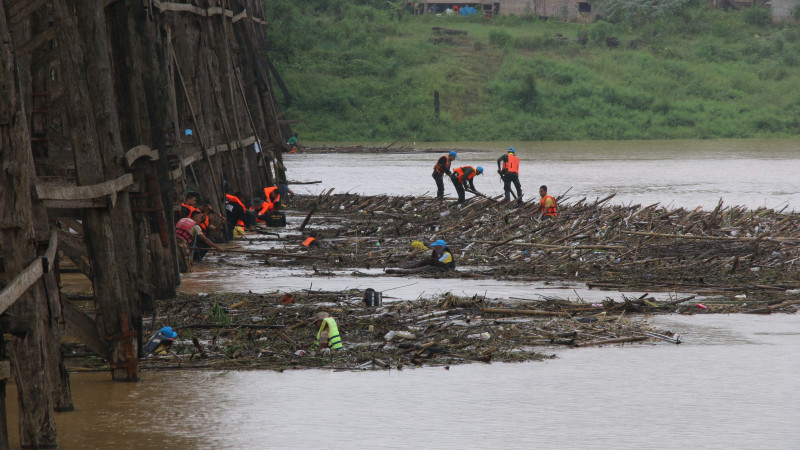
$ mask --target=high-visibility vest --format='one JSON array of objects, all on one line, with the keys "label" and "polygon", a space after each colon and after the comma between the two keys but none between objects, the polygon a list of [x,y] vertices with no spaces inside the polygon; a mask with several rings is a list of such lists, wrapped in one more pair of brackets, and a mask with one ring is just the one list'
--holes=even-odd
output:
[{"label": "high-visibility vest", "polygon": [[439,174],[443,174],[447,170],[449,170],[451,162],[447,157],[445,154],[442,158],[444,158],[446,162],[444,166],[441,163],[441,157],[437,162],[434,167],[434,171]]},{"label": "high-visibility vest", "polygon": [[175,231],[176,237],[185,240],[189,244],[191,244],[193,240],[190,230],[196,225],[196,222],[189,218],[181,218],[176,224]]},{"label": "high-visibility vest", "polygon": [[[450,250],[448,247],[445,247],[443,253],[441,257],[437,258],[439,262],[443,263],[446,267],[451,268],[455,267],[454,259]],[[434,249],[434,255],[436,254]]]},{"label": "high-visibility vest", "polygon": [[313,237],[309,237],[303,241],[302,244],[304,246],[309,247],[316,239]]},{"label": "high-visibility vest", "polygon": [[199,223],[200,226],[204,233],[205,233],[210,223],[210,221],[208,215],[205,215],[203,221]]},{"label": "high-visibility vest", "polygon": [[[540,204],[545,216],[550,216],[557,217],[557,211],[555,199],[551,195],[546,195],[541,199]],[[548,200],[550,200],[551,206],[547,206]]]},{"label": "high-visibility vest", "polygon": [[473,179],[477,173],[473,167],[469,166],[465,166],[458,168],[453,171],[457,176],[458,181],[462,183],[464,182],[464,177],[465,173],[469,168],[470,173],[468,174],[466,179],[469,180]]},{"label": "high-visibility vest", "polygon": [[181,206],[188,209],[189,212],[188,213],[185,217],[191,217],[191,216],[194,211],[198,211],[199,209],[190,205],[184,204],[186,203],[181,203]]},{"label": "high-visibility vest", "polygon": [[[247,209],[239,198],[233,195],[229,194],[225,194],[226,199],[230,202],[240,205],[246,213]],[[242,220],[238,220],[236,225],[239,226],[244,226],[244,222]]]},{"label": "high-visibility vest", "polygon": [[504,163],[503,167],[507,172],[512,173],[519,173],[519,158],[513,154],[509,153],[507,156],[508,160]]},{"label": "high-visibility vest", "polygon": [[321,334],[327,326],[328,328],[328,347],[334,350],[338,350],[342,348],[342,342],[339,333],[338,327],[335,321],[332,317],[324,318],[322,324],[317,334],[312,348],[316,350],[319,346],[319,341]]}]

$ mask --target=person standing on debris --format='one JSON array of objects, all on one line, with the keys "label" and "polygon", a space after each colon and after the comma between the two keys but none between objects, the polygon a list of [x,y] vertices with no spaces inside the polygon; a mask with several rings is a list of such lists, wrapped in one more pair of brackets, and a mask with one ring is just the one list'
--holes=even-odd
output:
[{"label": "person standing on debris", "polygon": [[444,174],[451,175],[450,166],[452,161],[457,158],[457,151],[451,151],[446,155],[441,156],[435,165],[432,175],[437,185],[437,198],[442,199],[444,198],[444,185],[443,178]]},{"label": "person standing on debris", "polygon": [[483,168],[479,166],[476,168],[469,166],[463,166],[454,170],[450,177],[458,193],[458,203],[462,205],[465,201],[465,190],[476,191],[473,181],[474,177],[483,173]]},{"label": "person standing on debris", "polygon": [[181,203],[181,208],[180,217],[182,218],[189,217],[193,211],[198,210],[197,206],[198,198],[198,194],[194,192],[188,192],[183,203]]},{"label": "person standing on debris", "polygon": [[[202,214],[199,210],[195,210],[190,217],[180,219],[177,223],[175,227],[176,240],[181,258],[179,262],[181,272],[185,273],[190,271],[194,259],[191,252],[192,242],[201,241],[210,247],[222,252],[223,249],[206,237],[197,222],[201,220]],[[202,253],[200,260],[206,251],[197,250]]]},{"label": "person standing on debris", "polygon": [[501,177],[504,183],[505,200],[506,202],[510,201],[511,193],[511,184],[513,183],[517,192],[517,202],[521,204],[522,202],[522,194],[521,185],[519,179],[519,159],[515,154],[515,149],[511,146],[505,155],[503,155],[497,159],[498,173]]},{"label": "person standing on debris", "polygon": [[319,312],[308,321],[315,325],[318,329],[312,348],[315,352],[318,348],[321,351],[328,349],[339,351],[343,349],[342,341],[340,335],[337,323],[327,312]]},{"label": "person standing on debris", "polygon": [[538,219],[541,220],[544,218],[553,217],[557,217],[557,211],[556,202],[554,198],[547,193],[547,185],[542,185],[539,190],[541,198],[539,208],[537,211],[540,212]]}]

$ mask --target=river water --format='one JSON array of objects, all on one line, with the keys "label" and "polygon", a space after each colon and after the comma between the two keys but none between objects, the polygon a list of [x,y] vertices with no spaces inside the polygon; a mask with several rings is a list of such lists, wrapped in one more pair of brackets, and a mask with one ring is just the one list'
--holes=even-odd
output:
[{"label": "river water", "polygon": [[[783,449],[800,448],[800,393],[796,379],[800,369],[800,315],[655,316],[649,321],[682,335],[683,345],[657,344],[546,351],[556,357],[545,362],[501,363],[372,372],[321,370],[285,372],[144,372],[140,384],[112,383],[107,373],[76,373],[71,376],[76,412],[57,414],[59,442],[64,449],[263,448],[307,448],[333,445],[346,448],[690,448]],[[552,195],[568,191],[571,198],[601,198],[616,192],[616,202],[711,208],[722,198],[726,204],[794,209],[800,205],[800,147],[798,141],[715,141],[532,143],[435,144],[436,148],[471,148],[460,153],[459,165],[482,165],[488,172],[475,183],[480,191],[497,194],[503,189],[492,167],[503,149],[513,145],[522,160],[521,179],[525,192],[534,193],[539,184],[548,184]],[[364,271],[373,277],[353,277],[346,271],[325,278],[303,271],[266,267],[225,267],[211,263],[184,278],[182,290],[192,293],[251,290],[255,292],[308,288],[326,290],[373,287],[384,291],[388,301],[408,300],[447,292],[533,299],[550,296],[591,301],[637,294],[590,290],[578,282],[523,283],[486,280],[435,280],[381,276],[379,269]],[[322,180],[321,184],[292,186],[296,192],[318,193],[334,187],[339,192],[430,195],[435,189],[429,173],[439,153],[380,154],[287,154],[290,180]],[[14,389],[9,390],[11,447],[17,446]],[[659,293],[657,298],[672,298],[683,293]]]}]

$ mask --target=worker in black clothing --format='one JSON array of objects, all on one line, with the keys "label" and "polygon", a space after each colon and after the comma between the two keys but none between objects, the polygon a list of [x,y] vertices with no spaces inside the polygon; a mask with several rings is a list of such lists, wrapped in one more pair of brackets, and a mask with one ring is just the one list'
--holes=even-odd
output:
[{"label": "worker in black clothing", "polygon": [[247,214],[247,209],[241,199],[241,194],[237,192],[233,194],[225,194],[226,200],[225,210],[226,214],[226,232],[228,241],[232,240],[234,236],[234,228],[238,226],[243,228],[250,228],[255,224],[255,220],[252,215]]},{"label": "worker in black clothing", "polygon": [[444,189],[443,176],[444,174],[451,175],[450,166],[452,161],[457,158],[457,151],[451,151],[446,155],[441,156],[435,165],[432,176],[436,182],[437,188],[437,198],[442,199],[444,198]]},{"label": "worker in black clothing", "polygon": [[450,177],[458,193],[458,203],[462,205],[465,201],[465,190],[476,191],[473,181],[474,177],[483,173],[483,168],[481,167],[474,168],[470,166],[463,166],[454,170]]}]

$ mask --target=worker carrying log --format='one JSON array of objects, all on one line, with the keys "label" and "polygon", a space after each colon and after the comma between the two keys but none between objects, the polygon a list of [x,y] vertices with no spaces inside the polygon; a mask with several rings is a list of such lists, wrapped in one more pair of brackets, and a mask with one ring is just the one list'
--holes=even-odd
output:
[{"label": "worker carrying log", "polygon": [[539,208],[533,213],[540,212],[538,219],[541,220],[545,218],[556,217],[557,215],[557,208],[555,199],[547,193],[547,185],[542,185],[539,190],[539,193],[541,198]]},{"label": "worker carrying log", "polygon": [[519,166],[520,160],[515,154],[515,150],[513,147],[509,147],[506,154],[497,159],[498,173],[501,177],[504,183],[505,201],[509,202],[512,193],[511,188],[511,184],[513,183],[516,189],[517,195],[516,194],[517,201],[520,205],[522,202],[522,192],[519,177]]},{"label": "worker carrying log", "polygon": [[332,351],[343,351],[342,341],[337,324],[334,318],[330,316],[327,312],[319,312],[309,320],[318,330],[312,347],[312,351],[318,351],[323,354],[328,354]]},{"label": "worker carrying log", "polygon": [[454,170],[450,177],[458,193],[458,203],[462,205],[465,201],[465,190],[476,191],[473,181],[474,177],[483,173],[483,168],[479,166],[476,168],[469,166],[463,166]]},{"label": "worker carrying log", "polygon": [[184,273],[190,272],[194,258],[191,252],[196,251],[205,253],[205,250],[195,250],[197,245],[192,246],[193,242],[201,241],[209,247],[213,248],[219,251],[223,251],[223,249],[206,237],[203,232],[198,222],[202,221],[204,215],[198,210],[194,210],[191,217],[179,219],[175,227],[175,231],[177,244],[181,258],[179,262],[181,272]]},{"label": "worker carrying log", "polygon": [[444,185],[443,178],[444,174],[451,175],[450,165],[453,160],[457,158],[457,151],[451,151],[447,154],[440,157],[434,167],[432,175],[437,185],[437,198],[442,199],[444,198]]}]

